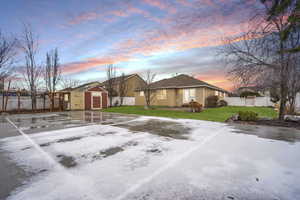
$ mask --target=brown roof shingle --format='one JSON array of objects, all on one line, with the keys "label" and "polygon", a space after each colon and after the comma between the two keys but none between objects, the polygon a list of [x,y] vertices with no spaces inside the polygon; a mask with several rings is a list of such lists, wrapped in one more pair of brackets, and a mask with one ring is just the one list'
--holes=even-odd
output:
[{"label": "brown roof shingle", "polygon": [[203,81],[199,80],[187,75],[183,74],[176,76],[171,78],[165,79],[155,82],[151,84],[151,88],[156,89],[162,88],[160,89],[167,88],[178,88],[197,87],[208,87],[216,90],[223,91],[227,92],[227,91],[223,89],[213,85],[207,83]]}]

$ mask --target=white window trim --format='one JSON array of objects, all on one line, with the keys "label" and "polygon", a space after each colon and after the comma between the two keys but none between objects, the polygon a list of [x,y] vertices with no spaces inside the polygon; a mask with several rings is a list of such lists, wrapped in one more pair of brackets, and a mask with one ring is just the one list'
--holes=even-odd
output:
[{"label": "white window trim", "polygon": [[[183,101],[184,103],[188,103],[192,100],[196,101],[196,88],[191,88],[187,89],[183,89]],[[191,93],[194,93],[192,96]]]},{"label": "white window trim", "polygon": [[[102,102],[102,92],[91,92],[91,109],[93,110],[102,109],[102,105],[103,107]],[[94,108],[93,103],[93,96],[100,96],[100,108]],[[92,95],[94,94],[100,94],[98,95]]]}]

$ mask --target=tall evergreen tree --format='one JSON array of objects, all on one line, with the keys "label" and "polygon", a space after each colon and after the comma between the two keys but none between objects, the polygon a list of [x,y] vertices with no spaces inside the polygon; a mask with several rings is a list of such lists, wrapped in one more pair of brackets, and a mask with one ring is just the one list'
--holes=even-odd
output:
[{"label": "tall evergreen tree", "polygon": [[[280,15],[286,15],[288,18],[288,23],[284,30],[281,33],[282,40],[287,40],[290,34],[292,34],[292,33],[300,30],[300,0],[260,0],[262,1],[262,3],[271,5],[268,14],[269,15],[268,19],[269,21],[273,19],[274,17],[278,17]],[[300,46],[295,47],[290,49],[286,49],[287,52],[300,52]]]}]

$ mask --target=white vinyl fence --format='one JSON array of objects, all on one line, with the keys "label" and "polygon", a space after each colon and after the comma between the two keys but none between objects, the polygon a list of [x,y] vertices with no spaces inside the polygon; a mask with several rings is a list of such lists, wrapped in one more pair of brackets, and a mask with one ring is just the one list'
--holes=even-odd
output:
[{"label": "white vinyl fence", "polygon": [[[124,97],[123,100],[123,105],[135,105],[135,97]],[[120,105],[121,99],[120,101],[120,97],[113,97],[112,103],[113,107],[115,105]]]},{"label": "white vinyl fence", "polygon": [[229,104],[227,105],[234,106],[259,106],[263,107],[270,106],[274,106],[274,104],[275,103],[271,102],[270,97],[256,97],[252,98],[230,97],[225,97],[224,100]]},{"label": "white vinyl fence", "polygon": [[[20,97],[20,110],[31,110],[32,106],[31,101],[31,97],[29,96],[25,96]],[[7,106],[7,111],[16,110],[18,109],[18,97],[14,96],[10,96],[8,97]],[[37,100],[37,109],[43,109],[44,107],[44,98],[38,97]],[[50,102],[48,98],[46,98],[45,103],[45,108],[48,109],[49,109]],[[3,110],[2,105],[2,99],[3,97],[1,95],[0,100],[0,104],[1,110]],[[6,99],[5,100],[6,102]]]},{"label": "white vinyl fence", "polygon": [[298,93],[296,97],[295,105],[297,113],[298,112],[300,112],[300,93]]}]

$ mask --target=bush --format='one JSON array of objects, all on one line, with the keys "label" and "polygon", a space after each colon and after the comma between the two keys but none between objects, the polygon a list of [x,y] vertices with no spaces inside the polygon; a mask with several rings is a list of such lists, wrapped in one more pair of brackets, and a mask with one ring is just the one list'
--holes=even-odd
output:
[{"label": "bush", "polygon": [[186,103],[182,104],[182,107],[190,107],[190,104],[189,103]]},{"label": "bush", "polygon": [[195,101],[191,101],[189,104],[190,104],[191,112],[201,112],[203,108],[202,104],[199,104],[199,103]]},{"label": "bush", "polygon": [[217,96],[208,96],[206,99],[206,107],[210,108],[214,108],[218,107],[218,103],[219,97]]},{"label": "bush", "polygon": [[238,116],[239,120],[244,121],[257,121],[258,119],[258,114],[252,111],[239,111],[238,114],[239,118]]},{"label": "bush", "polygon": [[227,106],[228,104],[225,100],[221,100],[218,102],[218,106],[221,107]]}]

